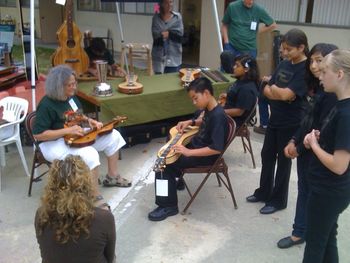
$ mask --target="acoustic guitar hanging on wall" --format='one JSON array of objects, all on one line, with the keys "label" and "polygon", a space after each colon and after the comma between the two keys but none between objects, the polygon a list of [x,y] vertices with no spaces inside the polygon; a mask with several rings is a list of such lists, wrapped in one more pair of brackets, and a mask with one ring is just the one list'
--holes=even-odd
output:
[{"label": "acoustic guitar hanging on wall", "polygon": [[76,73],[78,77],[87,71],[89,64],[89,58],[85,51],[81,46],[82,38],[81,32],[77,26],[73,21],[73,0],[68,0],[66,6],[66,19],[56,33],[59,45],[55,52],[52,56],[52,63],[54,67],[61,64],[66,64],[70,66]]}]

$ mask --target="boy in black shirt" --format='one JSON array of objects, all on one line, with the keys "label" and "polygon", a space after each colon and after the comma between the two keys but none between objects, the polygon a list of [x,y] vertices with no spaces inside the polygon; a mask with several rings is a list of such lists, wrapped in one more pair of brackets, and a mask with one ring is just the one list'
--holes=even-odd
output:
[{"label": "boy in black shirt", "polygon": [[165,182],[165,186],[167,194],[156,195],[156,203],[158,206],[156,209],[149,213],[148,218],[152,221],[160,221],[165,219],[169,216],[178,214],[177,200],[176,177],[180,176],[184,168],[213,164],[224,149],[226,140],[228,133],[228,128],[227,117],[222,107],[218,105],[213,93],[213,89],[210,81],[206,78],[198,78],[190,83],[189,87],[187,88],[188,94],[197,108],[204,111],[203,117],[195,120],[182,121],[177,124],[177,129],[181,134],[188,125],[196,126],[200,126],[199,131],[192,139],[186,147],[182,145],[173,145],[172,150],[181,155],[177,161],[171,164],[167,165],[163,172],[156,172],[156,181],[155,186],[157,194],[157,187],[161,188],[160,182]]}]

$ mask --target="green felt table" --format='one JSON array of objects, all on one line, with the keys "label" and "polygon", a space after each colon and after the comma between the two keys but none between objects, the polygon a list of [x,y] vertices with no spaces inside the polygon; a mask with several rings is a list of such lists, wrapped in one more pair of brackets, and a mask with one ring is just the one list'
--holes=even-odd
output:
[{"label": "green felt table", "polygon": [[[193,113],[196,109],[186,92],[182,86],[179,76],[177,73],[169,74],[139,77],[138,82],[142,83],[144,91],[140,94],[132,95],[122,94],[117,91],[118,84],[123,80],[108,80],[107,83],[111,85],[113,90],[113,95],[108,97],[97,97],[92,95],[92,91],[97,82],[85,81],[80,81],[78,87],[78,96],[83,104],[90,104],[99,107],[99,120],[104,121],[108,121],[117,115],[122,116],[127,116],[128,120],[120,126],[126,126],[151,122],[186,115]],[[225,75],[230,82],[213,82],[214,91],[217,98],[220,93],[227,91],[228,86],[235,81],[230,75]]]}]

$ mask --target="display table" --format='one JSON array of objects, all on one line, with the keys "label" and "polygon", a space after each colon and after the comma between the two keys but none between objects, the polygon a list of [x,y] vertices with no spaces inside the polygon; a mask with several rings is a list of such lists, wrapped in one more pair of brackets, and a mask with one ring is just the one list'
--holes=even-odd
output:
[{"label": "display table", "polygon": [[[78,90],[77,94],[85,109],[89,105],[98,108],[99,120],[104,122],[110,120],[117,115],[122,116],[127,116],[129,119],[120,126],[126,126],[146,123],[186,115],[193,113],[196,109],[183,87],[182,88],[181,83],[178,73],[168,74],[149,76],[141,76],[138,81],[143,84],[143,93],[135,95],[120,94],[117,90],[118,84],[123,80],[111,80],[107,82],[113,87],[113,95],[109,97],[97,97],[92,95],[93,88],[97,82],[86,82],[80,81],[78,85]],[[228,87],[235,80],[229,75],[225,75],[231,82],[212,82],[216,98],[220,93],[225,92]]]}]

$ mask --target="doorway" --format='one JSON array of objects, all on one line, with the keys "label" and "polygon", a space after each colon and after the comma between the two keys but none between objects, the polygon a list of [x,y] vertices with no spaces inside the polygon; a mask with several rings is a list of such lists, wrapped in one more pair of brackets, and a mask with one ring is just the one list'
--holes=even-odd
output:
[{"label": "doorway", "polygon": [[40,25],[41,31],[41,39],[43,43],[57,43],[57,40],[56,33],[59,28],[63,22],[63,9],[62,5],[56,4],[56,0],[39,0]]},{"label": "doorway", "polygon": [[201,23],[201,12],[202,0],[181,0],[180,5],[180,11],[182,15],[183,19],[184,29],[183,52],[183,66],[188,67],[195,66],[199,66],[200,41]]}]

